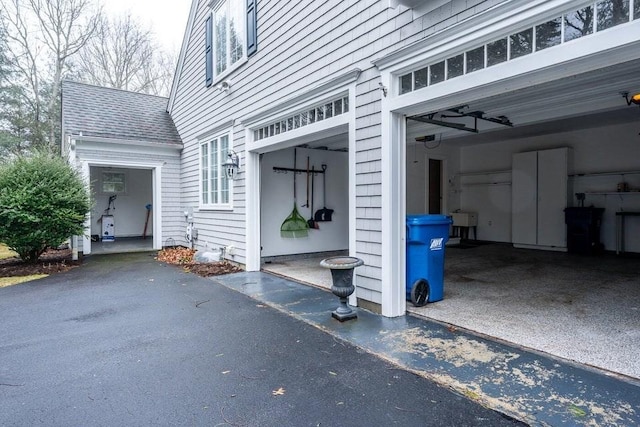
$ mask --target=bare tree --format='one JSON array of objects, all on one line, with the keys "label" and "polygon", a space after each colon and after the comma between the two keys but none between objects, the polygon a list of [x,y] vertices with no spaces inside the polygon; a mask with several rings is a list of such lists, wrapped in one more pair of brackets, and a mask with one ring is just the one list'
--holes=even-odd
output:
[{"label": "bare tree", "polygon": [[24,101],[32,112],[33,118],[31,137],[33,144],[54,146],[57,127],[59,123],[59,101],[60,85],[67,67],[69,58],[74,55],[93,37],[101,16],[100,10],[94,7],[92,0],[3,0],[0,4],[0,13],[3,17],[2,26],[7,35],[8,42],[7,55],[13,63],[22,86],[26,88]]},{"label": "bare tree", "polygon": [[144,92],[155,95],[169,97],[178,60],[175,52],[171,53],[167,53],[158,49],[154,55],[154,60],[152,66],[145,70],[145,79],[147,82]]},{"label": "bare tree", "polygon": [[28,0],[31,6],[38,17],[45,44],[53,55],[54,65],[54,73],[52,81],[52,85],[47,107],[49,112],[50,132],[49,144],[53,144],[55,140],[55,125],[59,122],[57,114],[53,114],[54,107],[58,101],[62,76],[67,60],[85,46],[94,33],[101,16],[100,11],[91,11],[91,0]]},{"label": "bare tree", "polygon": [[44,144],[41,113],[42,109],[41,94],[41,75],[45,70],[38,70],[38,64],[45,61],[40,59],[42,49],[38,44],[34,36],[33,23],[29,16],[29,12],[20,0],[12,0],[1,3],[3,31],[6,35],[6,55],[12,63],[15,71],[14,82],[23,88],[20,101],[27,106],[31,114],[31,130],[29,140],[30,144],[39,145]]},{"label": "bare tree", "polygon": [[154,41],[152,32],[141,24],[129,14],[110,20],[103,20],[95,36],[80,52],[75,63],[75,71],[81,79],[93,84],[138,92],[160,95],[166,95],[169,90],[173,73],[173,66],[168,66],[174,59],[165,54]]}]

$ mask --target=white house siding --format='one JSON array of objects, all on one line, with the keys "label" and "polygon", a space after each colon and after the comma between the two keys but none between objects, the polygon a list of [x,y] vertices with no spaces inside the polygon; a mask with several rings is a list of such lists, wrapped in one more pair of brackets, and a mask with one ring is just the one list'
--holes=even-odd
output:
[{"label": "white house siding", "polygon": [[[152,154],[147,151],[138,157],[134,156],[135,149],[112,151],[82,148],[82,144],[78,144],[76,150],[76,158],[80,161],[87,159],[99,159],[104,162],[112,161],[115,165],[139,160],[148,163],[163,163],[161,175],[162,181],[162,235],[162,246],[171,238],[179,245],[187,245],[184,237],[186,224],[180,201],[180,156],[178,151],[173,152],[169,151]],[[79,250],[82,251],[82,239],[79,239]],[[126,169],[126,166],[121,168]]]},{"label": "white house siding", "polygon": [[234,183],[233,211],[198,211],[199,195],[198,137],[233,120],[233,141],[235,152],[244,153],[244,128],[240,120],[292,96],[301,94],[310,88],[357,68],[362,70],[356,85],[355,113],[356,163],[356,253],[366,264],[357,270],[358,298],[381,304],[381,247],[382,169],[381,106],[380,74],[371,61],[501,2],[495,1],[453,1],[423,16],[414,16],[414,12],[403,7],[389,8],[387,1],[373,0],[347,1],[312,1],[290,2],[263,0],[257,2],[258,26],[258,51],[243,65],[228,76],[231,88],[227,95],[211,87],[205,87],[204,40],[204,23],[209,11],[209,0],[197,0],[193,24],[187,34],[188,40],[183,63],[170,111],[185,147],[182,156],[182,207],[193,207],[195,224],[199,231],[198,245],[231,246],[236,247],[234,260],[244,264],[246,257],[245,221],[246,209],[244,160],[241,160],[241,173]]}]

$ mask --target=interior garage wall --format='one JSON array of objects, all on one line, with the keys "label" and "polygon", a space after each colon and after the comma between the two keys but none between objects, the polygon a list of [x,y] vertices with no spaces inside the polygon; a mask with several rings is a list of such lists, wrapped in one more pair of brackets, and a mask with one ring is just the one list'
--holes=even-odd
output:
[{"label": "interior garage wall", "polygon": [[[560,147],[571,147],[569,173],[584,174],[606,172],[640,171],[640,158],[637,154],[640,146],[639,124],[633,123],[570,131],[541,136],[461,147],[460,168],[462,172],[485,172],[510,170],[513,153]],[[507,185],[491,185],[492,182],[508,182],[511,178],[509,173],[496,174],[475,174],[459,182],[461,209],[478,212],[478,235],[481,240],[511,242],[511,187]],[[569,178],[569,206],[579,206],[573,194],[577,192],[607,193],[586,195],[585,205],[605,208],[601,230],[601,238],[606,250],[615,250],[615,211],[640,211],[640,174],[628,175],[608,175],[574,176]],[[626,223],[626,250],[630,252],[640,252],[640,222],[631,217]],[[628,193],[616,193],[617,183],[626,181],[632,191]]]},{"label": "interior garage wall", "polygon": [[[297,169],[306,169],[306,160],[309,155],[311,165],[317,170],[321,168],[322,163],[327,165],[326,180],[326,207],[334,210],[331,222],[320,222],[318,230],[310,229],[306,238],[281,238],[280,233],[281,223],[291,214],[293,207],[293,173],[275,173],[273,167],[293,168],[294,148],[263,154],[261,162],[261,236],[262,256],[272,256],[309,253],[349,249],[349,223],[348,152],[297,148]],[[300,207],[306,203],[306,194],[307,188],[306,173],[296,175],[297,204],[299,212],[305,219],[311,218],[311,209]],[[314,212],[323,207],[323,189],[322,174],[316,174],[315,180]]]},{"label": "interior garage wall", "polygon": [[460,148],[448,146],[444,143],[431,149],[435,144],[431,142],[426,144],[408,144],[406,156],[407,173],[406,190],[406,211],[408,215],[428,213],[428,164],[429,158],[443,160],[443,213],[447,214],[460,208],[460,202],[459,193],[454,185],[456,172],[460,169],[459,161],[460,157]]},{"label": "interior garage wall", "polygon": [[[110,210],[115,220],[115,237],[133,237],[142,236],[147,211],[146,204],[152,204],[153,195],[152,188],[152,171],[139,169],[123,169],[96,167],[91,167],[90,171],[91,187],[92,196],[94,201],[91,214],[91,234],[101,234],[101,224],[100,219],[107,207],[109,197],[115,193],[102,193],[102,171],[121,172],[126,173],[126,193],[118,194],[114,203],[115,209]],[[147,236],[151,236],[153,232],[153,218],[151,214],[147,228]]]}]

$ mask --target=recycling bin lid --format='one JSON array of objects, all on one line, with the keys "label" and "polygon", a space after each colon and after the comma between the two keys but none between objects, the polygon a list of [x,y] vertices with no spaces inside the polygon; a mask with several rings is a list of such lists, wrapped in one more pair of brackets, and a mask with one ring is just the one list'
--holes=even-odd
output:
[{"label": "recycling bin lid", "polygon": [[437,214],[426,214],[422,215],[407,215],[406,220],[407,225],[438,225],[451,224],[452,220],[449,216],[445,215]]}]

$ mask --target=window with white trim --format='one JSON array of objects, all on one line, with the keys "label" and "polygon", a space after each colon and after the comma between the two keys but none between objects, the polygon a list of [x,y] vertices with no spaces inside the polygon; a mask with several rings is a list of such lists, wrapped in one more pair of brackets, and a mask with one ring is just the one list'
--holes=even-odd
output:
[{"label": "window with white trim", "polygon": [[205,30],[206,85],[210,86],[215,78],[228,72],[257,51],[256,10],[256,0],[221,0],[214,3],[211,15],[206,19]]},{"label": "window with white trim", "polygon": [[200,202],[203,207],[220,208],[230,207],[231,198],[229,181],[225,176],[224,169],[222,164],[226,161],[228,152],[230,148],[230,133],[224,133],[204,141],[200,145],[200,190],[201,188]]},{"label": "window with white trim", "polygon": [[323,103],[284,118],[254,130],[254,140],[257,141],[296,129],[337,116],[348,113],[349,109],[349,100],[348,96],[343,96]]},{"label": "window with white trim", "polygon": [[244,29],[243,10],[244,0],[225,0],[219,4],[213,12],[214,44],[213,43],[214,67],[216,75],[222,74],[228,68],[244,57]]},{"label": "window with white trim", "polygon": [[640,0],[596,0],[582,3],[580,7],[574,7],[559,16],[555,15],[545,20],[541,19],[537,24],[504,36],[492,41],[410,72],[399,76],[399,95],[404,94],[454,78],[553,47],[621,25],[640,19]]},{"label": "window with white trim", "polygon": [[127,188],[126,183],[126,175],[124,172],[114,171],[103,171],[102,174],[102,183],[101,187],[102,193],[109,193],[122,194],[126,193]]}]

